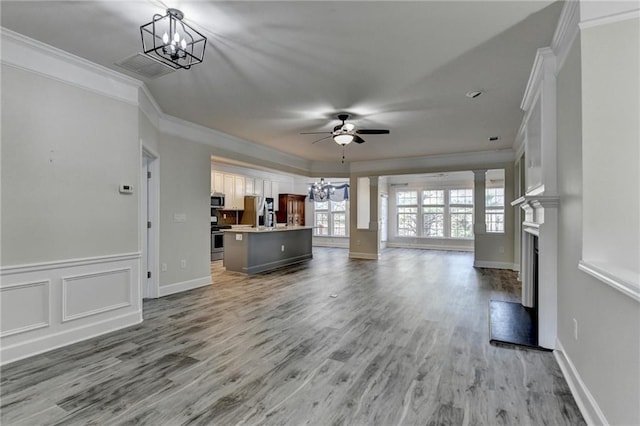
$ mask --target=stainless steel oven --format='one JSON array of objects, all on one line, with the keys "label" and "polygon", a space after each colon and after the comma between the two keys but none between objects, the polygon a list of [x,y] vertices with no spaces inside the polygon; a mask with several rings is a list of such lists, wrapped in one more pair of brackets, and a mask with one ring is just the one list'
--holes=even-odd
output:
[{"label": "stainless steel oven", "polygon": [[224,255],[224,233],[221,229],[229,229],[232,227],[228,225],[211,225],[211,261],[218,260],[222,260]]}]

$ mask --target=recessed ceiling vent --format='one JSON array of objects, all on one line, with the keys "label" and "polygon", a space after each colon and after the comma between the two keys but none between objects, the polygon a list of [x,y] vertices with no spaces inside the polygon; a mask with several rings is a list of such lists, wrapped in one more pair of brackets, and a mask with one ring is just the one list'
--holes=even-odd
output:
[{"label": "recessed ceiling vent", "polygon": [[477,90],[473,90],[466,93],[465,96],[469,98],[474,99],[480,96],[484,92]]},{"label": "recessed ceiling vent", "polygon": [[127,70],[149,79],[153,79],[175,71],[176,70],[142,53],[137,53],[115,63],[117,65]]}]

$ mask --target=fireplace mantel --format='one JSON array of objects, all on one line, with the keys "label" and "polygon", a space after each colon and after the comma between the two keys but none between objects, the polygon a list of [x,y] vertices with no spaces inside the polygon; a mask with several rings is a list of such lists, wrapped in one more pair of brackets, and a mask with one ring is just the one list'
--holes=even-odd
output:
[{"label": "fireplace mantel", "polygon": [[551,349],[555,348],[557,329],[557,236],[559,197],[546,195],[525,195],[512,202],[511,206],[523,208],[526,217],[522,223],[521,254],[522,304],[527,307],[534,307],[536,298],[534,281],[533,248],[534,240],[537,236],[539,249],[538,260],[538,286],[537,290],[538,310],[538,340],[541,347]]}]

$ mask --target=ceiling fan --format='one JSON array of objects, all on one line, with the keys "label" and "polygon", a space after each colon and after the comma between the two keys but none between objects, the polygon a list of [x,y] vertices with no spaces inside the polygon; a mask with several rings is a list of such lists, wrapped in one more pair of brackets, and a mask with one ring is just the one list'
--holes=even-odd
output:
[{"label": "ceiling fan", "polygon": [[387,129],[360,129],[351,123],[346,123],[346,121],[349,117],[349,114],[340,114],[336,117],[343,122],[342,123],[334,127],[333,131],[315,132],[303,132],[300,134],[329,134],[329,136],[324,137],[311,143],[319,142],[326,139],[331,138],[339,145],[343,147],[353,142],[361,144],[366,141],[358,135],[384,134],[388,134],[391,132]]}]

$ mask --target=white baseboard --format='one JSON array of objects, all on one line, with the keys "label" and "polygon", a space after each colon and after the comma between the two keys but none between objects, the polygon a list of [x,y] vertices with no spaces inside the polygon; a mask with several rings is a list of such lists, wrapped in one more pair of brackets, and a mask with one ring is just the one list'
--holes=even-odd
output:
[{"label": "white baseboard", "polygon": [[207,276],[190,280],[167,285],[159,286],[159,297],[162,297],[181,292],[205,286],[212,284],[212,280],[210,275]]},{"label": "white baseboard", "polygon": [[127,327],[141,323],[143,319],[141,310],[112,318],[52,334],[47,335],[29,340],[20,342],[11,346],[2,346],[0,353],[0,364],[4,365],[45,352],[95,337]]},{"label": "white baseboard", "polygon": [[362,259],[373,260],[377,260],[381,258],[380,254],[367,253],[359,252],[349,252],[349,258],[354,259]]},{"label": "white baseboard", "polygon": [[571,360],[567,355],[560,341],[556,339],[556,350],[553,351],[555,357],[570,388],[572,394],[585,420],[588,425],[608,425],[609,423],[597,403],[595,399],[581,378]]},{"label": "white baseboard", "polygon": [[344,242],[318,241],[314,240],[312,244],[313,247],[321,247],[342,248],[349,248],[349,243],[348,241]]},{"label": "white baseboard", "polygon": [[516,267],[513,263],[503,262],[480,261],[474,261],[474,262],[473,266],[479,268],[503,269],[513,270],[516,271]]},{"label": "white baseboard", "polygon": [[452,251],[456,251],[473,252],[474,250],[473,246],[462,246],[448,245],[426,244],[405,243],[397,242],[387,242],[385,247],[394,248],[410,248],[432,250]]}]

